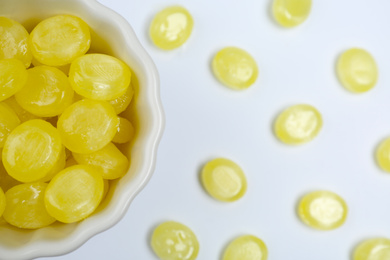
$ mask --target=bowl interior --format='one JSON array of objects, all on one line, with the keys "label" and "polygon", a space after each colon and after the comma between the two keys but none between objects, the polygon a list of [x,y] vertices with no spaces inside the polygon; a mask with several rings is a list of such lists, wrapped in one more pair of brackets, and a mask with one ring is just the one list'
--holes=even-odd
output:
[{"label": "bowl interior", "polygon": [[131,165],[128,173],[123,178],[110,182],[110,190],[105,199],[97,210],[95,214],[80,223],[68,224],[56,223],[52,226],[37,230],[20,230],[7,225],[0,225],[0,258],[9,259],[21,259],[62,254],[70,251],[78,247],[92,236],[110,227],[120,220],[125,213],[132,200],[147,182],[153,172],[157,146],[162,133],[163,125],[163,115],[158,90],[158,75],[153,63],[137,39],[132,29],[122,17],[93,0],[69,0],[65,1],[57,0],[0,0],[0,16],[5,16],[22,23],[29,32],[41,20],[54,15],[63,14],[72,14],[80,17],[90,26],[92,38],[91,52],[96,52],[109,54],[119,58],[126,62],[132,70],[132,85],[135,91],[131,106],[120,115],[129,119],[134,125],[136,132],[133,141],[120,147],[123,153],[130,159]]}]

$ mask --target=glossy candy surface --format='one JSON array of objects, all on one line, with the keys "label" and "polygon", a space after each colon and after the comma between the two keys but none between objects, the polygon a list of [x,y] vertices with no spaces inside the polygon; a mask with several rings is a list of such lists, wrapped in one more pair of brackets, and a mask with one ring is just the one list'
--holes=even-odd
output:
[{"label": "glossy candy surface", "polygon": [[89,216],[98,206],[103,196],[104,184],[103,180],[95,168],[85,165],[76,165],[63,170],[52,179],[47,188],[45,195],[45,202],[46,208],[50,215],[62,222],[67,223],[71,223],[79,221]]},{"label": "glossy candy surface", "polygon": [[300,218],[304,223],[313,228],[323,230],[329,230],[337,228],[341,226],[345,222],[347,215],[348,210],[347,206],[345,202],[341,197],[334,193],[329,191],[316,191],[307,194],[301,199],[298,208],[298,214]]},{"label": "glossy candy surface", "polygon": [[127,173],[129,166],[129,160],[120,151],[114,144],[110,143],[101,149],[92,153],[84,154],[73,153],[73,156],[77,163],[81,165],[90,165],[98,168],[101,174],[104,179],[115,179],[123,176]]},{"label": "glossy candy surface", "polygon": [[0,147],[1,149],[4,145],[7,138],[13,129],[17,127],[20,123],[20,121],[18,117],[15,113],[6,103],[2,102],[0,102]]},{"label": "glossy candy surface", "polygon": [[37,116],[48,117],[53,117],[62,113],[66,108],[72,104],[74,92],[69,82],[67,77],[63,72],[56,68],[47,66],[39,66],[28,70],[28,77],[26,85],[15,95],[16,101],[27,111]]},{"label": "glossy candy surface", "polygon": [[298,25],[304,22],[310,14],[312,2],[311,0],[274,0],[272,8],[273,14],[276,21],[281,25],[285,27],[293,27]]},{"label": "glossy candy surface", "polygon": [[281,141],[287,144],[296,145],[305,143],[312,140],[313,138],[317,136],[322,127],[322,117],[318,110],[312,106],[303,104],[292,106],[284,110],[277,118],[275,122],[274,128],[275,134]]},{"label": "glossy candy surface", "polygon": [[201,174],[201,178],[203,186],[208,193],[213,197],[219,200],[229,202],[234,201],[240,198],[245,194],[247,186],[246,178],[244,173],[238,165],[232,161],[224,158],[218,158],[208,162],[203,168]]},{"label": "glossy candy surface", "polygon": [[63,151],[63,146],[61,142],[61,138],[56,128],[55,128],[49,123],[40,119],[34,119],[26,122],[16,127],[8,137],[5,143],[2,156],[4,166],[10,176],[21,182],[31,182],[36,181],[46,176],[58,161],[61,151]]},{"label": "glossy candy surface", "polygon": [[3,216],[8,223],[19,228],[31,229],[35,229],[47,226],[56,221],[55,219],[47,213],[44,202],[44,194],[47,188],[47,184],[45,183],[35,182],[37,183],[30,183],[17,185],[7,191],[5,195],[7,204]]},{"label": "glossy candy surface", "polygon": [[172,221],[168,221],[161,224],[155,229],[152,235],[151,242],[152,248],[157,256],[162,260],[196,260],[199,250],[199,243],[196,236],[191,229],[184,225],[180,223]]},{"label": "glossy candy surface", "polygon": [[101,149],[111,141],[115,135],[119,124],[119,120],[114,110],[111,105],[104,101],[97,101],[84,99],[75,103],[68,107],[60,117],[57,123],[57,127],[61,135],[64,144],[70,151],[78,153],[90,153]]},{"label": "glossy candy surface", "polygon": [[11,19],[4,17],[0,17],[0,59],[7,59],[14,58],[20,60],[24,64],[25,68],[29,67],[32,59],[32,55],[28,41],[29,35],[25,28],[19,23]]},{"label": "glossy candy surface", "polygon": [[99,100],[110,100],[115,99],[125,94],[129,86],[131,79],[131,72],[128,66],[123,62],[115,57],[103,54],[87,54],[76,59],[72,62],[69,73],[69,80],[74,90],[80,95],[90,99]]},{"label": "glossy candy surface", "polygon": [[30,38],[31,49],[34,57],[40,63],[51,66],[62,66],[71,62],[76,58],[86,53],[90,47],[91,39],[88,25],[78,17],[69,15],[58,15],[46,19],[42,21],[35,27],[31,33]]},{"label": "glossy candy surface", "polygon": [[386,238],[372,238],[364,241],[359,244],[354,251],[353,256],[353,260],[389,260],[390,258],[390,239]]},{"label": "glossy candy surface", "polygon": [[13,96],[3,101],[5,102],[16,114],[22,123],[33,119],[39,119],[39,117],[35,115],[32,114],[21,107],[17,101],[16,102],[15,96]]},{"label": "glossy candy surface", "polygon": [[378,69],[375,61],[371,54],[365,50],[357,48],[353,48],[344,52],[339,58],[337,62],[337,74],[339,79],[341,83],[344,87],[352,92],[359,93],[365,92],[371,89],[375,86],[378,79]]},{"label": "glossy candy surface", "polygon": [[150,36],[154,44],[158,47],[164,50],[171,50],[177,48],[187,41],[191,34],[194,24],[193,19],[190,13],[185,8],[178,6],[172,6],[165,9],[156,14],[154,18],[151,23],[149,31]]},{"label": "glossy candy surface", "polygon": [[115,99],[109,100],[108,103],[110,103],[113,107],[116,113],[119,114],[124,111],[126,110],[126,109],[129,105],[133,97],[134,93],[134,91],[132,85],[130,84],[128,88],[124,94]]},{"label": "glossy candy surface", "polygon": [[268,256],[268,251],[266,246],[264,242],[260,239],[252,235],[245,235],[237,238],[230,243],[225,250],[222,260],[266,260]]},{"label": "glossy candy surface", "polygon": [[256,62],[250,54],[244,50],[236,47],[227,47],[220,50],[214,57],[212,61],[212,66],[213,72],[217,79],[225,85],[233,89],[240,90],[246,89],[252,85],[256,80],[258,76],[258,68]]},{"label": "glossy candy surface", "polygon": [[27,80],[27,72],[23,64],[20,60],[16,59],[5,59],[0,61],[0,102],[10,97],[23,88]]},{"label": "glossy candy surface", "polygon": [[118,128],[117,127],[117,132],[112,141],[112,142],[117,143],[126,143],[130,141],[133,138],[135,129],[134,128],[130,121],[125,118],[119,117],[120,122]]}]

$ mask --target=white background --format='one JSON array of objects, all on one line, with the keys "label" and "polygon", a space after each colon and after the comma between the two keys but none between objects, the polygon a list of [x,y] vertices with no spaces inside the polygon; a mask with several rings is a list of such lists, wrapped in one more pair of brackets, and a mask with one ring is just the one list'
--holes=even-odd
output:
[{"label": "white background", "polygon": [[[293,29],[280,28],[270,16],[270,0],[99,0],[126,18],[133,27],[141,42],[157,65],[161,79],[161,95],[166,115],[166,128],[159,150],[156,170],[149,184],[135,199],[124,218],[114,227],[94,237],[73,253],[49,259],[110,259],[153,260],[157,258],[149,246],[150,235],[156,225],[167,220],[175,220],[187,225],[194,231],[200,242],[199,260],[219,259],[227,243],[239,235],[252,234],[264,240],[269,250],[269,260],[338,260],[351,259],[351,253],[356,244],[366,238],[378,236],[390,236],[390,175],[381,171],[376,165],[373,157],[375,148],[382,139],[390,135],[390,66],[390,1],[381,0],[313,0],[312,12],[305,23]],[[339,229],[327,232],[314,230],[301,223],[295,212],[297,201],[303,194],[318,189],[332,190],[343,197],[349,206],[349,213],[346,223]],[[246,173],[249,189],[242,199],[233,203],[224,203],[214,200],[205,193],[199,181],[199,171],[206,162],[216,157],[227,157],[238,163]],[[307,103],[315,106],[323,115],[324,127],[316,139],[306,145],[291,147],[280,143],[272,134],[272,122],[280,111],[296,103]],[[257,61],[260,73],[256,84],[241,92],[230,90],[219,83],[211,73],[210,62],[214,54],[224,46],[236,46],[247,50]],[[339,53],[351,47],[362,47],[369,51],[376,60],[381,73],[376,88],[364,94],[353,94],[343,89],[335,76],[334,66]],[[193,16],[195,23],[193,33],[185,45],[173,51],[162,51],[153,46],[148,36],[148,28],[153,15],[162,9],[177,4],[186,7]]]}]

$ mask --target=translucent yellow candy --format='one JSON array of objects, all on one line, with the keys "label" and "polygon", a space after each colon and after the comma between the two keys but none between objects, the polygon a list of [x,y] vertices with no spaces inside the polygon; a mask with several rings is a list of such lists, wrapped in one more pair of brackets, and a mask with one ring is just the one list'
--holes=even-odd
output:
[{"label": "translucent yellow candy", "polygon": [[120,151],[114,144],[110,143],[108,145],[101,149],[92,153],[84,154],[73,153],[73,156],[77,163],[83,165],[90,165],[98,168],[100,171],[104,179],[115,179],[123,176],[127,173],[129,166],[129,160]]},{"label": "translucent yellow candy", "polygon": [[208,162],[204,167],[201,173],[201,177],[202,183],[206,191],[213,197],[219,200],[229,202],[237,200],[245,194],[247,186],[246,178],[244,173],[240,167],[237,164],[230,160],[222,158],[218,158]]},{"label": "translucent yellow candy", "polygon": [[65,74],[57,68],[46,66],[39,66],[28,70],[28,79],[26,84],[20,91],[15,94],[16,101],[27,111],[35,115],[45,117],[53,117],[62,113],[66,108],[72,104],[74,92]]},{"label": "translucent yellow candy", "polygon": [[353,254],[353,260],[389,260],[390,258],[390,239],[384,238],[373,238],[364,241],[358,245]]},{"label": "translucent yellow candy", "polygon": [[0,61],[0,102],[10,97],[20,90],[25,84],[27,80],[27,72],[23,64],[20,60],[16,59],[5,59]]},{"label": "translucent yellow candy", "polygon": [[376,154],[376,160],[381,169],[387,172],[390,172],[390,138],[388,138],[381,142],[377,149]]},{"label": "translucent yellow candy", "polygon": [[72,223],[84,219],[94,212],[102,199],[104,187],[104,183],[102,178],[95,168],[87,165],[77,165],[65,169],[59,173],[52,179],[47,188],[45,195],[45,202],[46,208],[50,215],[62,222],[67,223]]},{"label": "translucent yellow candy", "polygon": [[71,151],[77,153],[90,153],[101,149],[109,143],[110,143],[116,133],[119,123],[119,119],[111,105],[104,101],[97,101],[84,99],[73,104],[64,111],[57,123],[57,127],[61,135],[64,146]]},{"label": "translucent yellow candy", "polygon": [[318,229],[325,230],[329,230],[337,228],[342,225],[345,221],[347,216],[347,206],[345,202],[341,197],[334,193],[329,191],[317,191],[306,194],[302,199],[299,204],[298,210],[298,214],[300,218],[304,223],[313,228]]},{"label": "translucent yellow candy", "polygon": [[20,123],[20,121],[18,117],[14,112],[8,105],[3,102],[0,102],[0,147],[1,149],[4,145],[7,138],[13,129],[17,127]]},{"label": "translucent yellow candy", "polygon": [[3,101],[16,113],[22,123],[33,119],[38,119],[39,117],[35,115],[32,114],[21,107],[17,102],[14,96],[11,97]]},{"label": "translucent yellow candy", "polygon": [[0,17],[0,59],[6,59],[15,58],[23,62],[26,69],[30,66],[32,58],[32,54],[28,42],[29,35],[25,28],[19,23],[15,21],[5,17]]},{"label": "translucent yellow candy", "polygon": [[[54,67],[62,71],[66,75],[70,74],[69,73],[70,65],[70,63],[62,66],[58,66]],[[32,65],[35,67],[45,65],[41,63],[34,58],[32,60]]]},{"label": "translucent yellow candy", "polygon": [[0,186],[0,217],[2,216],[6,206],[6,200],[4,192]]},{"label": "translucent yellow candy", "polygon": [[16,127],[8,137],[5,143],[2,156],[4,166],[10,176],[21,182],[32,182],[41,179],[47,175],[57,162],[61,152],[64,150],[61,142],[61,138],[56,128],[55,128],[49,123],[40,119],[34,119],[26,122]]},{"label": "translucent yellow candy", "polygon": [[8,190],[5,195],[6,199],[6,207],[3,216],[8,223],[19,228],[34,229],[45,227],[55,222],[55,219],[48,214],[44,202],[44,195],[48,185],[44,183],[37,182],[35,183],[20,184]]},{"label": "translucent yellow candy", "polygon": [[212,63],[212,67],[214,74],[218,80],[227,86],[233,89],[240,90],[246,89],[252,85],[256,80],[258,76],[258,68],[256,62],[251,55],[244,50],[236,47],[226,47],[221,50],[217,53],[213,59]]},{"label": "translucent yellow candy", "polygon": [[41,182],[48,182],[57,174],[62,170],[64,169],[66,163],[66,159],[65,148],[63,148],[57,161],[53,167],[43,178],[38,181]]},{"label": "translucent yellow candy", "polygon": [[128,66],[120,60],[111,56],[103,54],[88,54],[74,60],[71,65],[69,73],[69,79],[73,88],[78,94],[90,99],[99,100],[112,100],[124,95],[131,81],[131,72]]},{"label": "translucent yellow candy", "polygon": [[245,235],[237,238],[230,243],[227,247],[225,251],[223,256],[223,260],[266,260],[268,256],[268,251],[266,246],[264,242],[260,239],[252,235]]},{"label": "translucent yellow candy", "polygon": [[305,143],[312,140],[313,138],[317,136],[322,127],[322,119],[321,115],[316,108],[312,106],[303,104],[292,106],[283,111],[277,118],[274,126],[274,130],[277,137],[283,142],[287,144],[296,145]]},{"label": "translucent yellow candy", "polygon": [[152,235],[151,241],[151,245],[156,255],[162,260],[192,260],[196,259],[199,251],[199,244],[195,234],[186,226],[177,222],[169,221],[161,224],[155,229]]},{"label": "translucent yellow candy", "polygon": [[134,134],[134,128],[130,121],[124,118],[120,117],[119,118],[120,122],[118,128],[117,127],[117,132],[112,141],[112,142],[117,143],[126,143],[130,141],[133,138]]},{"label": "translucent yellow candy", "polygon": [[51,66],[62,66],[72,62],[76,58],[86,53],[90,46],[91,41],[89,27],[84,21],[77,17],[69,15],[58,15],[44,20],[35,27],[31,33],[30,38],[31,49],[34,57],[40,63]]},{"label": "translucent yellow candy", "polygon": [[5,192],[14,186],[21,184],[23,184],[10,176],[9,175],[6,171],[4,167],[2,162],[0,162],[0,186],[3,190]]},{"label": "translucent yellow candy", "polygon": [[156,14],[154,18],[151,23],[149,31],[150,36],[154,44],[158,47],[165,50],[171,50],[176,48],[182,45],[188,39],[191,34],[193,27],[194,22],[192,17],[190,13],[184,8],[179,6],[173,6],[165,9]]},{"label": "translucent yellow candy", "polygon": [[339,58],[337,64],[337,74],[340,81],[343,86],[349,90],[356,93],[360,93],[368,91],[374,87],[378,79],[378,69],[375,61],[371,54],[364,50],[356,48],[352,48],[344,52]]},{"label": "translucent yellow candy", "polygon": [[133,97],[134,93],[134,91],[132,86],[130,83],[130,85],[125,93],[121,96],[115,99],[107,101],[113,106],[113,107],[116,113],[119,114],[125,110],[129,105]]},{"label": "translucent yellow candy", "polygon": [[273,5],[273,13],[274,17],[279,24],[285,27],[293,27],[298,25],[302,23],[306,20],[310,13],[312,1],[310,0],[274,0]]}]

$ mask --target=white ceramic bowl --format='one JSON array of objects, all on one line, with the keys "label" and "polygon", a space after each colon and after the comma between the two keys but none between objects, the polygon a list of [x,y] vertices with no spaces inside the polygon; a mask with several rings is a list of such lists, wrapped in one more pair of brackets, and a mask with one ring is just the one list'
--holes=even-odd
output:
[{"label": "white ceramic bowl", "polygon": [[80,17],[89,24],[92,32],[92,50],[111,54],[125,61],[131,68],[136,76],[133,80],[135,91],[135,96],[130,108],[125,112],[125,116],[132,119],[136,129],[136,135],[133,143],[122,148],[129,157],[131,153],[131,166],[127,175],[120,179],[111,183],[109,193],[96,212],[90,217],[78,223],[70,224],[57,223],[52,226],[37,230],[20,230],[7,226],[0,225],[0,259],[29,259],[38,257],[64,254],[76,249],[93,236],[109,228],[115,224],[124,216],[131,202],[140,190],[146,185],[152,174],[155,166],[157,147],[162,135],[164,124],[164,119],[162,107],[159,95],[159,83],[158,74],[154,64],[139,42],[133,30],[126,20],[116,13],[94,0],[0,0],[0,16],[5,16],[22,23],[30,30],[40,20],[58,14],[72,14]]}]

